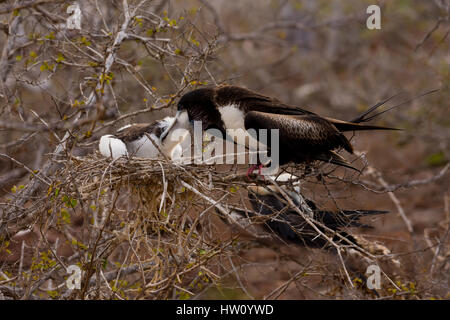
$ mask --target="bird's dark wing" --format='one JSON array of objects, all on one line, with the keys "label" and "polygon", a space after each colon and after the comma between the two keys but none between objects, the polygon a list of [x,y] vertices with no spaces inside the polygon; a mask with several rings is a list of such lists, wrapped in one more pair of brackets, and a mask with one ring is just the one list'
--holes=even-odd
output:
[{"label": "bird's dark wing", "polygon": [[149,134],[153,133],[157,136],[160,136],[164,128],[163,128],[156,122],[151,124],[145,123],[137,124],[133,124],[120,130],[116,132],[115,136],[125,142],[136,140],[140,138],[145,134]]},{"label": "bird's dark wing", "polygon": [[250,111],[245,115],[245,128],[258,130],[261,129],[279,129],[279,141],[287,146],[291,146],[292,150],[306,151],[325,152],[341,147],[351,153],[353,152],[353,148],[345,136],[337,130],[335,126],[325,119],[315,115],[287,115]]},{"label": "bird's dark wing", "polygon": [[[267,113],[286,115],[307,115],[319,117],[320,116],[312,112],[299,107],[286,104],[278,100],[278,99],[266,96],[245,88],[241,87],[227,85],[217,86],[216,91],[215,100],[218,105],[226,105],[232,103],[236,103],[247,112],[251,111],[255,111]],[[395,128],[361,124],[372,119],[385,111],[383,111],[375,115],[368,118],[365,118],[368,114],[372,112],[390,99],[388,99],[374,106],[364,113],[351,121],[346,121],[330,118],[323,117],[335,126],[340,132],[349,131],[374,130],[400,130]]]},{"label": "bird's dark wing", "polygon": [[232,103],[236,103],[246,111],[257,111],[269,113],[292,115],[303,115],[307,114],[314,115],[316,114],[298,107],[285,104],[278,100],[278,99],[266,96],[245,88],[241,87],[227,85],[223,85],[216,88],[215,102],[219,105],[226,105]]}]

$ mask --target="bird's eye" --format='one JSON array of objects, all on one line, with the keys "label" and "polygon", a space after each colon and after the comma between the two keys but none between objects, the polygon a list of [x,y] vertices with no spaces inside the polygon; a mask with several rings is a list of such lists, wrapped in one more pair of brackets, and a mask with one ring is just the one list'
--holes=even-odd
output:
[{"label": "bird's eye", "polygon": [[178,104],[177,109],[178,110],[182,110],[185,108],[180,104]]}]

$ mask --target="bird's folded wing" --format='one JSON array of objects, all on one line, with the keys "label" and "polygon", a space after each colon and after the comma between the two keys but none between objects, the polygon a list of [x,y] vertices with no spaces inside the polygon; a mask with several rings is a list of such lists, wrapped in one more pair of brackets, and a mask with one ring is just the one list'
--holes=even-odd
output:
[{"label": "bird's folded wing", "polygon": [[[261,129],[278,129],[280,142],[286,145],[292,145],[292,148],[309,148],[324,150],[332,150],[336,148],[341,147],[351,152],[352,148],[349,142],[345,136],[337,130],[335,126],[325,119],[315,115],[289,115],[269,113],[255,111],[251,111],[246,114],[245,121],[245,128],[258,130]],[[297,150],[293,149],[293,153]]]},{"label": "bird's folded wing", "polygon": [[144,123],[140,124],[134,124],[130,126],[123,128],[116,132],[115,136],[120,139],[126,142],[137,140],[143,136],[147,133],[158,133],[153,131],[158,128],[153,124],[151,125]]},{"label": "bird's folded wing", "polygon": [[218,105],[225,105],[230,101],[236,101],[237,104],[247,110],[252,110],[261,112],[291,115],[303,115],[307,114],[316,115],[311,112],[298,107],[285,104],[275,98],[266,96],[248,89],[235,86],[223,85],[218,88],[215,100]]}]

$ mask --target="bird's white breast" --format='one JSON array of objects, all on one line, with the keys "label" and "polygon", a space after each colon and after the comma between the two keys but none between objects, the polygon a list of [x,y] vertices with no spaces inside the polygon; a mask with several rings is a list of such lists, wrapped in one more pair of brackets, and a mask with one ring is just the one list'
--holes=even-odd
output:
[{"label": "bird's white breast", "polygon": [[234,139],[234,141],[240,144],[247,144],[246,139],[249,135],[245,129],[245,125],[244,122],[245,116],[244,112],[239,109],[237,105],[232,104],[232,105],[223,106],[218,108],[220,114],[226,130],[229,135]]},{"label": "bird's white breast", "polygon": [[244,112],[239,109],[236,105],[232,104],[232,105],[223,106],[218,108],[219,112],[221,115],[222,121],[223,121],[225,125],[225,129],[244,129],[245,131],[245,127],[244,122],[245,116]]},{"label": "bird's white breast", "polygon": [[258,141],[253,137],[249,134],[245,128],[245,113],[239,109],[237,105],[232,104],[227,106],[219,107],[218,109],[225,126],[225,128],[230,136],[233,138],[236,143],[254,147],[258,146]]}]

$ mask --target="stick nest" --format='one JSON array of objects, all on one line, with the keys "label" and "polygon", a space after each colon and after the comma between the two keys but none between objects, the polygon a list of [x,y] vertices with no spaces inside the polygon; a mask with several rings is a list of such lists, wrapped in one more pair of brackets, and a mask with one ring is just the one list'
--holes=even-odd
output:
[{"label": "stick nest", "polygon": [[[16,232],[26,225],[41,236],[39,241],[22,252],[21,265],[31,267],[35,281],[23,279],[21,296],[26,295],[30,298],[49,297],[57,298],[116,299],[183,299],[192,297],[220,284],[221,277],[235,268],[231,259],[249,243],[238,241],[231,231],[224,231],[223,221],[235,227],[228,230],[239,230],[262,242],[273,239],[270,235],[253,234],[252,224],[261,224],[270,217],[258,215],[239,221],[229,213],[234,206],[247,207],[241,193],[249,184],[244,175],[237,174],[236,168],[217,171],[215,166],[199,165],[179,165],[163,159],[120,158],[114,161],[103,157],[96,152],[84,157],[73,157],[59,161],[60,169],[53,174],[51,182],[31,203],[28,209],[28,218],[16,224]],[[82,270],[80,287],[74,290],[66,287],[67,268],[74,264]],[[305,213],[298,211],[311,224],[321,227],[321,221],[312,221]],[[304,174],[304,168],[297,167],[297,171]],[[18,269],[12,265],[11,272]],[[262,184],[271,184],[263,179]]]}]

